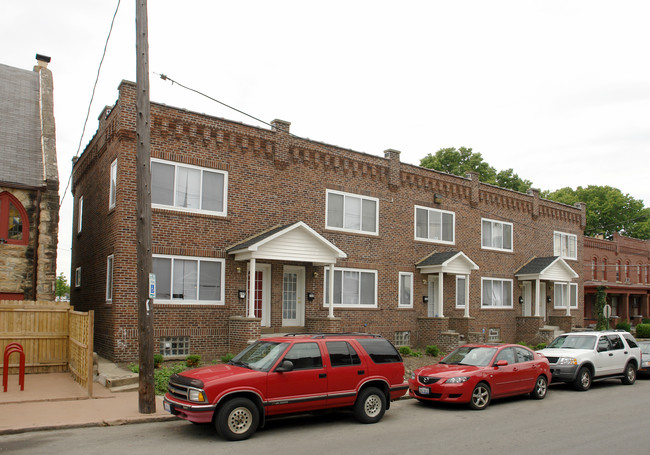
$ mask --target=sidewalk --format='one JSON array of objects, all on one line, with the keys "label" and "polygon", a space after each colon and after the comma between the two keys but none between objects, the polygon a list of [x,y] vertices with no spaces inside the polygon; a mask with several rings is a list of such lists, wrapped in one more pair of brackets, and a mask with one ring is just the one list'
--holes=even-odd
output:
[{"label": "sidewalk", "polygon": [[103,426],[156,421],[173,420],[177,418],[163,410],[162,397],[156,395],[156,412],[152,414],[140,414],[138,391],[113,392],[95,381],[93,385],[93,397],[88,397],[87,391],[74,381],[70,373],[49,373],[47,374],[26,374],[24,391],[20,390],[18,375],[10,375],[7,393],[0,389],[0,435],[30,431],[93,426]]}]

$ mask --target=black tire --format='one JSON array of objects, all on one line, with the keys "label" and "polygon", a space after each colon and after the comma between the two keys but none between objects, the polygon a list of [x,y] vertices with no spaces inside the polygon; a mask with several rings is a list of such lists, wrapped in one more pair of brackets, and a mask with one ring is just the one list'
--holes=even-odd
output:
[{"label": "black tire", "polygon": [[380,389],[373,387],[368,387],[360,392],[355,403],[353,411],[356,418],[363,423],[374,423],[380,421],[384,414],[386,409],[386,398],[384,394]]},{"label": "black tire", "polygon": [[577,376],[573,382],[574,389],[580,391],[586,391],[590,388],[592,381],[592,374],[590,369],[586,367],[581,367],[578,372]]},{"label": "black tire", "polygon": [[217,412],[215,420],[215,427],[219,435],[225,439],[234,441],[248,439],[257,429],[259,421],[259,410],[252,401],[246,398],[233,398],[222,405]]},{"label": "black tire", "polygon": [[628,363],[625,368],[624,372],[624,376],[621,378],[621,382],[625,385],[631,385],[635,383],[637,375],[637,372],[635,367],[632,363]]},{"label": "black tire", "polygon": [[537,399],[539,400],[544,399],[546,395],[548,390],[548,380],[544,375],[540,375],[536,380],[534,388],[530,395],[533,399]]},{"label": "black tire", "polygon": [[491,400],[491,389],[487,383],[481,382],[475,386],[470,399],[469,406],[471,409],[478,410],[482,410],[486,408],[489,404]]}]

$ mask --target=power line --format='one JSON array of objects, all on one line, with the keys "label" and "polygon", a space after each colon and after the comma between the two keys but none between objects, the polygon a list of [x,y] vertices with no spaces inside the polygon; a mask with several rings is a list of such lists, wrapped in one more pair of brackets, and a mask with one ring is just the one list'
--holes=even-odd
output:
[{"label": "power line", "polygon": [[[74,158],[78,157],[90,113],[90,112],[99,78],[101,69],[106,53],[108,44],[113,28],[116,16],[118,12],[121,0],[118,0],[117,4],[111,23],[107,38],[106,39],[102,55],[98,68],[87,112],[79,142],[77,150]],[[61,206],[69,188],[72,176],[72,169],[65,189],[60,201],[59,206]]]}]

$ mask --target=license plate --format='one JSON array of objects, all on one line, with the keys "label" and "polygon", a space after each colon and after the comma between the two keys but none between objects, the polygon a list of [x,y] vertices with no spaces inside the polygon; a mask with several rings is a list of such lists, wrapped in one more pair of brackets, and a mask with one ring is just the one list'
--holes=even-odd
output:
[{"label": "license plate", "polygon": [[164,409],[166,412],[170,412],[171,414],[171,407],[169,403],[165,402],[163,404]]},{"label": "license plate", "polygon": [[420,385],[419,389],[419,393],[422,395],[428,395],[430,393],[430,389],[426,387],[421,387]]}]

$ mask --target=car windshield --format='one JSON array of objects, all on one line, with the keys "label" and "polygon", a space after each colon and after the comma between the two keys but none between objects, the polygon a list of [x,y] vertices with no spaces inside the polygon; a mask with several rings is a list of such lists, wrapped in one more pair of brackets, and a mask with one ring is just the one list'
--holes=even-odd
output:
[{"label": "car windshield", "polygon": [[590,336],[585,336],[565,335],[557,338],[550,343],[546,348],[554,348],[577,349],[594,349],[597,337],[596,335]]},{"label": "car windshield", "polygon": [[270,342],[262,341],[258,341],[248,347],[237,355],[228,363],[239,366],[261,371],[269,371],[271,368],[286,349],[289,343]]},{"label": "car windshield", "polygon": [[458,348],[442,359],[439,363],[444,364],[480,366],[487,366],[493,357],[497,349],[495,348],[483,347],[463,346]]}]

